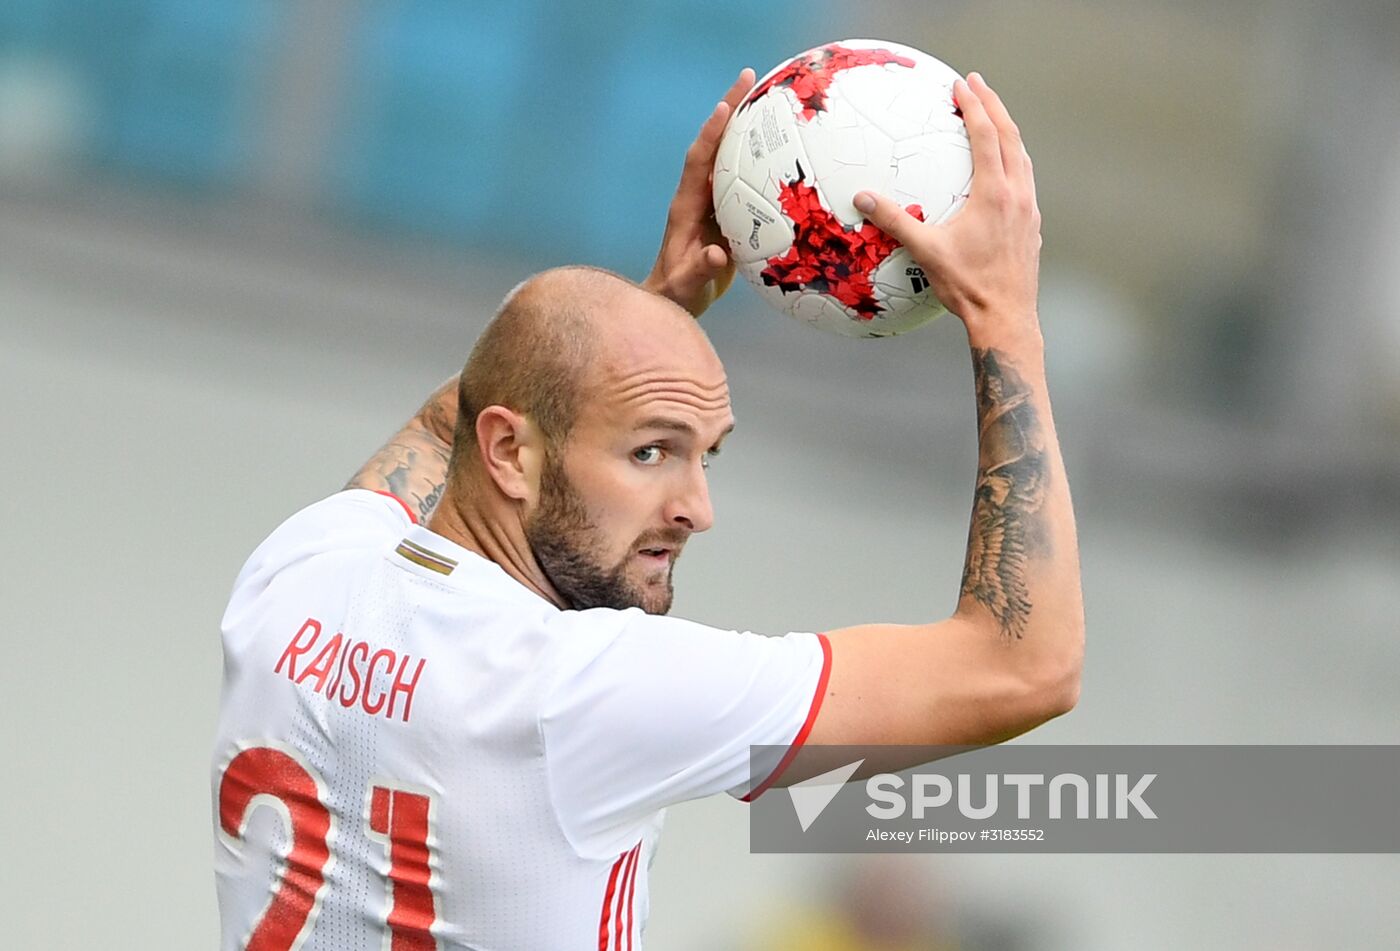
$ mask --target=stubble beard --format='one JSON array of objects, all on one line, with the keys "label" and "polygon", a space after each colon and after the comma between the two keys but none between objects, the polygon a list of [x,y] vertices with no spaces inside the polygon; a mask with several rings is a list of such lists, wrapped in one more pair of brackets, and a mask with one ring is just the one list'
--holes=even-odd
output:
[{"label": "stubble beard", "polygon": [[553,453],[548,453],[542,473],[539,507],[525,526],[526,537],[537,561],[552,586],[569,608],[577,610],[599,607],[619,609],[638,607],[650,614],[667,614],[673,601],[674,550],[663,588],[642,588],[628,578],[627,571],[633,552],[629,551],[618,564],[608,568],[603,564],[603,545],[596,527],[588,516],[586,505]]}]

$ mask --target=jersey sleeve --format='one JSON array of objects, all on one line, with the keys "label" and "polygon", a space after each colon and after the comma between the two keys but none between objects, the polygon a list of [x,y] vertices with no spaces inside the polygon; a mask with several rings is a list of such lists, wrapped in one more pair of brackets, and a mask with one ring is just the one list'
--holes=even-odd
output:
[{"label": "jersey sleeve", "polygon": [[336,493],[301,510],[287,519],[255,549],[243,566],[236,580],[225,617],[225,629],[285,568],[316,556],[331,552],[351,552],[391,543],[414,523],[408,507],[395,496],[364,489],[351,489]]},{"label": "jersey sleeve", "polygon": [[[553,682],[541,710],[541,730],[552,796],[564,830],[579,851],[610,853],[635,825],[666,806],[724,791],[747,800],[770,786],[805,739],[818,712],[830,670],[830,650],[823,636],[804,632],[775,637],[717,629],[689,621],[654,616],[632,609],[561,613]],[[768,760],[751,763],[752,746],[774,747]]]}]

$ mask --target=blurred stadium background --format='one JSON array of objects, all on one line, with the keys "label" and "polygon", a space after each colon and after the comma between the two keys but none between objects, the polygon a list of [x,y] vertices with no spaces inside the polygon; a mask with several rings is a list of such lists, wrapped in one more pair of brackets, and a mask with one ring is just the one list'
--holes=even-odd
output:
[{"label": "blurred stadium background", "polygon": [[[240,561],[285,514],[335,489],[461,360],[502,293],[531,271],[575,260],[646,273],[683,152],[700,120],[742,65],[766,68],[802,48],[842,36],[889,36],[986,75],[1013,108],[1034,156],[1045,223],[1042,312],[1059,423],[1080,517],[1091,646],[1081,707],[1030,742],[1400,743],[1400,4],[1378,0],[893,2],[867,7],[810,0],[479,4],[444,0],[6,0],[0,7],[0,372],[5,470],[0,689],[4,699],[0,891],[6,947],[190,948],[215,944],[207,765],[219,680],[218,617]],[[679,614],[766,632],[929,617],[953,606],[975,463],[970,374],[961,327],[947,319],[902,340],[862,343],[820,336],[771,314],[741,285],[704,320],[730,370],[740,426],[712,475],[720,522],[679,570]],[[649,948],[1275,949],[1394,948],[1400,940],[1400,861],[1394,856],[923,856],[857,863],[837,857],[749,857],[745,808],[717,799],[675,809],[654,872]]]}]

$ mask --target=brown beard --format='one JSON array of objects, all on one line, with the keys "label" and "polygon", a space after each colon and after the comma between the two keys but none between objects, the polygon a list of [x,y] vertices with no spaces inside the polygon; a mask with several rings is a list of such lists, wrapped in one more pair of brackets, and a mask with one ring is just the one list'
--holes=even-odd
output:
[{"label": "brown beard", "polygon": [[[650,594],[628,579],[626,572],[633,553],[646,545],[641,540],[614,566],[606,568],[599,553],[603,548],[597,528],[590,519],[582,497],[568,477],[554,452],[546,453],[542,474],[539,506],[525,526],[526,537],[544,574],[569,609],[580,610],[597,607],[619,609],[638,607],[651,614],[667,614],[674,597],[669,570],[663,595]],[[664,534],[658,540],[669,544],[673,552],[671,568],[684,537],[675,538]]]}]

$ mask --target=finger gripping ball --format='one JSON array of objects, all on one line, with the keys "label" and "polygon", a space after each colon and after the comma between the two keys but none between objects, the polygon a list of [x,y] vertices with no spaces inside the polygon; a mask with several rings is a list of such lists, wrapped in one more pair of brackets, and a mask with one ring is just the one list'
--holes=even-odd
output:
[{"label": "finger gripping ball", "polygon": [[899,243],[866,221],[850,200],[865,188],[891,197],[917,218],[938,223],[964,204],[973,174],[967,132],[952,97],[956,71],[922,51],[887,41],[855,39],[827,44],[799,54],[766,74],[734,112],[719,146],[713,177],[715,214],[737,266],[765,300],[784,313],[822,329],[853,337],[882,337],[906,332],[945,312],[931,292],[923,271]]}]

